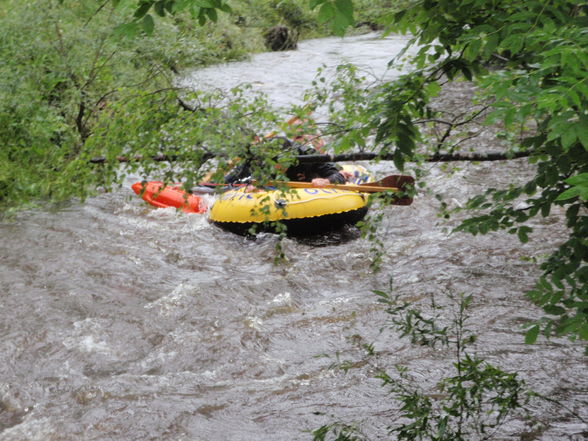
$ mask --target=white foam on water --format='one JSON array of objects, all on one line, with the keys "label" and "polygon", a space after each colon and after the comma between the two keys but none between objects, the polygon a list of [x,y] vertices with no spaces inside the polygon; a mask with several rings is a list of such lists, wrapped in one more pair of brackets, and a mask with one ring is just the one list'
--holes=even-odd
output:
[{"label": "white foam on water", "polygon": [[57,426],[54,422],[52,418],[46,417],[34,419],[30,416],[24,419],[24,421],[17,425],[4,430],[1,433],[1,437],[2,441],[45,441],[54,439],[55,434],[60,432]]},{"label": "white foam on water", "polygon": [[271,304],[281,306],[292,306],[292,297],[290,292],[285,292],[277,295],[270,301]]},{"label": "white foam on water", "polygon": [[171,293],[167,294],[152,302],[148,303],[143,307],[146,309],[157,309],[160,314],[165,315],[169,315],[178,309],[183,309],[184,306],[196,289],[196,287],[190,284],[181,283],[173,289]]}]

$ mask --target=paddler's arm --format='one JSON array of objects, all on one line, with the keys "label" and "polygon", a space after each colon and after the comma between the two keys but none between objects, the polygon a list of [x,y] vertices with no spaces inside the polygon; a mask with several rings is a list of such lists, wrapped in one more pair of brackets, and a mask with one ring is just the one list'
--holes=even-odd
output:
[{"label": "paddler's arm", "polygon": [[331,184],[344,184],[347,180],[345,176],[341,173],[333,166],[333,173],[332,173],[326,177],[322,178],[323,177],[318,177],[311,180],[312,185],[315,187],[325,187]]}]

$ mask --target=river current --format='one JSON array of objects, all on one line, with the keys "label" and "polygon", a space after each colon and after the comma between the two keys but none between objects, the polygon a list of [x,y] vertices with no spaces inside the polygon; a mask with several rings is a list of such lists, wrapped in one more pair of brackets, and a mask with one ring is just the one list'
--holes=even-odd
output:
[{"label": "river current", "polygon": [[[380,208],[385,216],[378,233],[386,252],[379,273],[370,270],[371,244],[353,231],[312,240],[287,239],[282,243],[288,261],[275,265],[276,235],[264,234],[253,240],[225,232],[201,217],[148,206],[130,190],[130,184],[147,176],[130,176],[122,189],[58,209],[23,212],[15,220],[0,223],[0,440],[225,441],[310,440],[310,431],[333,421],[358,424],[373,439],[387,439],[385,429],[397,422],[399,406],[374,377],[377,366],[393,374],[395,364],[408,366],[417,384],[432,392],[435,382],[451,371],[452,353],[415,346],[389,328],[389,319],[373,290],[388,290],[392,279],[395,293],[410,301],[432,298],[449,309],[452,304],[446,293],[473,295],[468,325],[478,336],[474,352],[507,371],[515,371],[531,388],[551,399],[532,401],[533,426],[521,415],[513,415],[498,433],[497,439],[528,440],[585,440],[588,433],[588,379],[582,345],[560,339],[524,345],[522,324],[541,313],[522,296],[540,274],[533,260],[542,260],[565,236],[561,212],[536,221],[528,244],[504,232],[478,236],[454,233],[437,215],[438,201],[430,191],[419,194],[412,205]],[[381,76],[405,40],[395,37],[385,39],[372,35],[306,41],[295,51],[255,55],[252,61],[212,67],[193,73],[188,82],[226,87],[247,81],[267,93],[277,106],[295,102],[314,77],[316,67],[350,61]],[[445,168],[431,163],[427,180],[429,187],[457,205],[486,187],[530,176],[533,170],[522,160],[508,162],[454,165],[450,176]],[[379,176],[396,173],[390,161],[366,165]],[[360,344],[373,344],[378,362],[366,362]],[[331,368],[336,361],[350,360],[347,371]]]}]

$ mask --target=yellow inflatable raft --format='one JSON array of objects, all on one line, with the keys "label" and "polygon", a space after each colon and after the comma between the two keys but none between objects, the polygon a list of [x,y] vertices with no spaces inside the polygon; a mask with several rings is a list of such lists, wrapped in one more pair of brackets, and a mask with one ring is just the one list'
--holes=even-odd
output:
[{"label": "yellow inflatable raft", "polygon": [[252,226],[257,225],[257,231],[274,229],[276,221],[280,221],[287,226],[287,233],[293,235],[308,235],[338,229],[345,225],[355,224],[365,217],[368,209],[366,195],[359,192],[328,188],[305,188],[281,190],[269,188],[263,191],[247,192],[243,189],[227,191],[220,196],[211,208],[209,218],[212,222],[225,229],[242,234],[247,233]]}]

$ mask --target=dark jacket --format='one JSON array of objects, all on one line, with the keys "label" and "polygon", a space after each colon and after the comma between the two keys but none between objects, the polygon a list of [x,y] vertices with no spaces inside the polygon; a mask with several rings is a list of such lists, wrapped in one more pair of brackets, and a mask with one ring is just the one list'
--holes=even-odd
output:
[{"label": "dark jacket", "polygon": [[[285,175],[292,181],[310,182],[315,178],[326,178],[332,183],[345,183],[345,178],[340,173],[335,163],[331,162],[311,163],[295,164],[287,169]],[[249,162],[246,162],[235,168],[225,176],[225,183],[232,183],[249,178],[251,174]],[[296,149],[296,154],[300,155],[317,154],[316,150],[311,146],[305,146],[286,140],[285,145],[288,148],[292,148]]]}]

